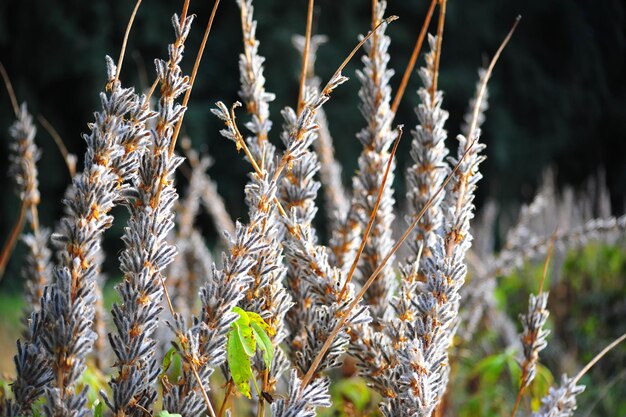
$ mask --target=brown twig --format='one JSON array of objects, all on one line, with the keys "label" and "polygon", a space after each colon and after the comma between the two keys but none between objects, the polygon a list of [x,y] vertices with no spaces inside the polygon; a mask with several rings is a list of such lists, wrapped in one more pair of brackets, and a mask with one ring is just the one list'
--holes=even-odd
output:
[{"label": "brown twig", "polygon": [[439,69],[442,46],[443,31],[444,27],[447,0],[439,0],[440,4],[439,11],[437,32],[436,49],[434,62],[433,69],[433,77],[432,84],[430,90],[432,105],[434,106],[436,92],[438,83]]},{"label": "brown twig", "polygon": [[401,83],[392,102],[391,111],[394,116],[396,114],[401,100],[404,94],[418,57],[432,17],[437,0],[431,0],[431,4],[428,11],[417,39],[408,64],[403,75]]},{"label": "brown twig", "polygon": [[[186,106],[188,102],[193,85],[206,44],[220,0],[215,0],[212,12],[206,27],[203,39],[195,61],[189,83],[189,88],[186,92],[181,106]],[[211,417],[217,417],[209,397],[204,387],[201,379],[193,362],[189,361],[188,363],[201,392],[208,411]],[[176,142],[182,124],[184,113],[176,125],[168,151],[171,157],[174,151]],[[176,314],[166,284],[161,276],[161,283],[169,310],[173,317]],[[189,0],[185,0],[180,19],[181,24],[186,20],[189,4]],[[158,189],[156,195],[157,200],[160,196],[161,189],[164,181],[160,180]]]},{"label": "brown twig", "polygon": [[[515,403],[511,413],[511,417],[514,417],[518,408],[524,393],[525,389],[523,384],[521,384],[519,389],[517,395]],[[525,378],[526,374],[526,368],[524,367],[521,378],[522,380]]]},{"label": "brown twig", "polygon": [[302,56],[302,65],[299,83],[299,88],[297,106],[297,114],[300,114],[304,105],[304,90],[305,90],[308,67],[309,52],[311,37],[311,29],[312,25],[313,15],[314,0],[309,0],[308,5],[306,27],[304,48]]},{"label": "brown twig", "polygon": [[[388,24],[398,19],[398,16],[392,15],[379,23],[374,29],[370,30],[366,36],[355,46],[348,56],[347,56],[321,91],[321,95],[329,96],[331,88],[331,83],[334,82],[345,67],[350,61],[356,53],[371,36],[384,24]],[[281,172],[291,160],[284,155],[280,162],[272,179],[273,181],[277,181]],[[296,137],[298,138],[302,136],[304,127],[301,125],[296,133]]]},{"label": "brown twig", "polygon": [[[189,82],[189,87],[185,93],[183,100],[181,104],[183,107],[187,106],[200,64],[206,45],[214,20],[220,0],[215,0],[208,23],[207,24],[201,44],[194,63]],[[179,120],[175,128],[169,150],[170,156],[173,154],[183,121],[184,115]]]},{"label": "brown twig", "polygon": [[233,386],[232,379],[230,379],[227,384],[227,389],[218,414],[218,417],[223,417],[224,413],[226,410],[226,406],[231,395]]},{"label": "brown twig", "polygon": [[159,83],[159,79],[157,78],[156,78],[151,87],[146,97],[146,104],[148,105],[150,101],[150,99]]},{"label": "brown twig", "polygon": [[391,258],[397,251],[408,237],[421,219],[426,211],[433,203],[439,194],[447,185],[450,181],[462,162],[469,153],[476,141],[472,141],[469,147],[464,153],[453,169],[448,175],[440,187],[427,202],[404,233],[370,276],[354,299],[342,313],[341,318],[324,343],[320,351],[312,363],[302,382],[301,390],[311,381],[316,369],[322,361],[323,357],[330,347],[333,341],[342,329],[349,317],[352,311],[363,297],[365,293],[384,268]]},{"label": "brown twig", "polygon": [[[204,36],[195,60],[191,75],[189,79],[189,87],[185,93],[181,106],[186,107],[187,106],[203,53],[209,36],[220,0],[215,0],[209,20],[205,29]],[[172,157],[174,153],[177,140],[186,113],[183,113],[176,124],[168,150],[169,156]],[[155,196],[155,200],[159,200],[165,182],[163,177],[159,181],[157,191]],[[186,0],[183,9],[180,20],[181,24],[186,20],[186,16],[189,4],[189,0]],[[156,80],[150,95],[156,86]],[[170,66],[174,63],[170,60]]]},{"label": "brown twig", "polygon": [[576,385],[583,376],[603,357],[610,351],[626,339],[626,333],[619,337],[607,346],[592,359],[575,377],[572,382],[573,385]]},{"label": "brown twig", "polygon": [[25,217],[29,204],[25,200],[21,202],[19,216],[0,254],[0,280],[4,274],[5,269],[12,253],[18,238],[20,235],[24,225]]},{"label": "brown twig", "polygon": [[[28,205],[26,201],[21,201],[20,210],[18,218],[0,254],[0,280],[4,274],[5,269],[9,259],[24,225],[26,210],[28,209]],[[11,102],[12,107],[16,117],[19,115],[19,107],[10,79],[3,64],[0,61],[0,75],[1,75]]]},{"label": "brown twig", "polygon": [[0,61],[0,75],[1,75],[11,102],[12,108],[16,117],[18,116],[19,111],[19,107],[14,91],[13,87],[7,72],[5,68]]},{"label": "brown twig", "polygon": [[369,31],[367,35],[355,46],[351,52],[345,59],[335,72],[326,85],[322,91],[323,94],[326,94],[331,82],[336,78],[350,61],[355,54],[370,37],[384,24],[388,24],[400,18],[397,15],[393,15],[378,23],[376,27]]},{"label": "brown twig", "polygon": [[187,17],[190,1],[191,0],[185,0],[183,6],[181,13],[180,20],[181,23],[185,21]]},{"label": "brown twig", "polygon": [[116,72],[114,79],[111,83],[118,81],[120,75],[125,53],[130,32],[136,16],[138,10],[142,1],[143,0],[137,0],[135,6],[128,22],[121,49],[117,65]]},{"label": "brown twig", "polygon": [[69,153],[60,135],[44,116],[38,114],[38,119],[40,123],[48,133],[52,137],[60,152],[67,166],[70,176],[74,177],[76,173],[76,167],[75,163],[74,156]]},{"label": "brown twig", "polygon": [[[470,140],[474,136],[474,132],[476,129],[481,105],[486,89],[487,84],[490,78],[494,68],[502,52],[508,43],[516,29],[521,19],[521,15],[518,15],[508,33],[493,56],[484,76],[477,95],[472,115],[470,126],[468,130],[469,138],[466,139]],[[456,208],[457,213],[458,213],[464,200],[464,196],[467,189],[467,178],[459,184],[458,198]],[[458,239],[447,239],[446,246],[446,253],[451,257],[452,251],[459,241]],[[472,143],[473,144],[477,138],[473,138]]]},{"label": "brown twig", "polygon": [[[328,95],[331,83],[341,72],[360,48],[376,31],[381,25],[389,23],[399,18],[396,16],[392,16],[382,21],[361,40],[352,50],[340,65],[322,90],[322,94]],[[260,168],[257,162],[253,157],[234,120],[234,108],[238,107],[237,102],[231,109],[231,119],[235,132],[237,149],[243,149],[257,174],[264,178],[264,173]],[[272,178],[272,181],[276,182],[280,176],[282,172],[287,166],[289,162],[289,158],[284,154],[276,169]],[[275,196],[274,201],[281,216],[287,219],[289,218],[280,201]],[[301,136],[300,129],[295,136]]]},{"label": "brown twig", "polygon": [[549,262],[551,258],[557,236],[558,230],[558,225],[554,231],[551,237],[550,244],[548,248],[547,255],[543,267],[542,276],[538,290],[538,294],[542,294],[547,273]]},{"label": "brown twig", "polygon": [[[211,417],[217,417],[207,392],[204,387],[201,379],[197,371],[195,364],[191,361],[187,361],[190,368],[198,385],[204,400],[208,411]],[[161,277],[161,285],[163,289],[167,305],[171,315],[175,317],[176,314],[169,292],[162,276]],[[182,345],[181,348],[185,348]]]},{"label": "brown twig", "polygon": [[[389,260],[401,246],[411,233],[423,216],[426,211],[433,203],[435,199],[451,180],[458,170],[462,162],[467,156],[474,146],[476,139],[470,139],[470,143],[453,169],[448,175],[440,187],[427,202],[408,228],[390,251],[383,259],[380,264],[370,276],[354,299],[342,314],[341,318],[326,340],[303,379],[301,387],[301,390],[310,382],[317,368],[336,337],[342,329],[349,317],[352,311],[363,297],[365,293],[386,265]],[[475,129],[478,109],[483,96],[486,83],[499,56],[512,35],[521,17],[519,15],[512,28],[504,40],[494,56],[489,67],[484,81],[476,101],[472,123],[470,131]]]},{"label": "brown twig", "polygon": [[[521,366],[522,370],[522,374],[520,378],[520,385],[514,405],[511,413],[511,417],[515,417],[517,411],[523,397],[527,385],[524,382],[528,376],[529,370],[532,364],[538,360],[538,356],[537,354],[531,358],[525,358]],[[541,295],[547,273],[548,267],[552,254],[558,230],[558,226],[552,234],[551,240],[543,266],[542,276],[539,287],[538,295]],[[536,334],[533,334],[531,343],[536,342]]]},{"label": "brown twig", "polygon": [[[259,404],[257,413],[257,417],[264,417],[265,415],[265,399],[263,395],[259,395]],[[269,376],[268,369],[263,369],[263,374],[262,393],[267,391],[269,383]]]},{"label": "brown twig", "polygon": [[203,397],[210,415],[212,417],[216,417],[216,415],[211,403],[210,399],[208,396],[208,394],[204,388],[202,384],[202,381],[200,377],[194,364],[190,363],[190,367],[199,386]]},{"label": "brown twig", "polygon": [[472,118],[468,132],[471,136],[476,128],[478,121],[478,117],[480,110],[480,103],[482,102],[488,81],[497,62],[502,52],[508,43],[516,29],[521,19],[521,15],[518,15],[515,20],[513,25],[505,38],[500,45],[493,57],[488,68],[487,69],[482,83],[476,98],[476,102],[473,111]]},{"label": "brown twig", "polygon": [[403,132],[403,127],[401,124],[398,128],[399,133],[391,152],[386,167],[381,183],[378,190],[378,194],[374,205],[366,228],[364,233],[358,250],[352,263],[346,279],[339,295],[339,300],[342,300],[345,295],[346,289],[354,274],[359,260],[365,247],[377,215],[379,206],[383,195],[387,180],[393,161],[398,146]]},{"label": "brown twig", "polygon": [[[18,239],[23,229],[26,216],[26,211],[30,209],[31,215],[31,225],[32,229],[35,233],[39,233],[39,222],[37,206],[37,202],[25,200],[21,202],[19,216],[0,255],[0,280],[4,274],[5,269]],[[19,108],[17,99],[11,82],[7,72],[2,63],[0,61],[0,73],[2,77],[16,117],[19,115]]]}]

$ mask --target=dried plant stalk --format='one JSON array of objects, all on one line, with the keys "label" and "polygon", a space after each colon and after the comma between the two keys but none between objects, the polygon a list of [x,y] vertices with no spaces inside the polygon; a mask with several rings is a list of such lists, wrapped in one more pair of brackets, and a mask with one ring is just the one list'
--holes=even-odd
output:
[{"label": "dried plant stalk", "polygon": [[[173,227],[173,206],[178,197],[173,184],[175,170],[184,160],[169,153],[175,127],[187,108],[175,102],[177,98],[189,88],[189,78],[183,75],[179,66],[193,17],[181,19],[175,14],[172,20],[177,40],[169,47],[169,61],[156,60],[157,77],[161,85],[155,128],[149,132],[142,129],[141,136],[145,137],[150,134],[150,143],[141,157],[138,175],[133,179],[129,204],[131,216],[123,238],[126,247],[120,256],[120,265],[125,279],[116,287],[123,303],[114,305],[112,315],[117,332],[110,334],[110,341],[117,359],[118,375],[111,380],[112,398],[104,398],[115,416],[142,415],[153,407],[157,395],[156,384],[159,371],[155,355],[156,345],[153,335],[157,325],[163,294],[161,283],[165,278],[162,273],[173,260],[177,252],[176,248],[167,242],[167,235]],[[152,115],[141,102],[138,120],[144,121]]]},{"label": "dried plant stalk", "polygon": [[[367,125],[356,135],[364,147],[358,161],[359,167],[358,175],[353,178],[353,194],[350,214],[352,218],[360,222],[363,230],[367,222],[368,215],[372,212],[387,163],[390,158],[390,147],[396,138],[396,133],[390,126],[393,116],[390,110],[391,94],[390,80],[393,74],[393,70],[388,69],[390,37],[386,36],[384,27],[372,35],[364,47],[367,54],[363,56],[364,70],[356,72],[361,84],[359,95],[361,102],[360,108]],[[391,227],[394,219],[393,172],[395,165],[392,161],[391,172],[381,198],[372,230],[363,250],[362,259],[355,275],[356,281],[361,285],[379,265],[380,261],[390,250],[394,244]],[[389,319],[391,301],[397,285],[395,274],[392,268],[395,259],[391,258],[379,277],[365,294],[364,303],[369,305],[375,328],[381,329],[385,320]],[[376,2],[373,13],[372,28],[385,18],[386,1]]]},{"label": "dried plant stalk", "polygon": [[[91,135],[85,135],[87,149],[84,172],[74,179],[74,189],[66,203],[66,214],[62,221],[60,233],[52,235],[60,250],[59,262],[52,283],[45,288],[41,303],[41,310],[32,316],[30,332],[33,336],[20,351],[32,354],[31,363],[42,369],[51,369],[53,377],[51,383],[39,386],[39,394],[46,388],[47,403],[44,408],[49,415],[86,415],[86,391],[77,392],[75,384],[85,368],[86,356],[93,346],[95,335],[91,327],[95,314],[94,310],[98,254],[100,250],[101,234],[112,224],[111,209],[122,198],[128,187],[122,182],[126,174],[136,169],[136,160],[130,155],[126,155],[122,146],[124,139],[136,133],[125,119],[135,108],[138,100],[132,89],[124,89],[116,82],[111,84],[111,95],[101,94],[102,111],[96,114],[96,122],[90,125]],[[114,80],[115,66],[109,58],[107,62],[109,80]]]},{"label": "dried plant stalk", "polygon": [[[332,138],[324,109],[322,108],[317,111],[318,137],[313,143],[313,147],[319,159],[320,165],[319,170],[324,198],[326,217],[328,221],[327,229],[329,234],[336,230],[344,224],[349,206],[348,196],[342,182],[342,167],[335,158]],[[315,35],[311,37],[309,48],[308,68],[306,78],[306,85],[316,91],[320,89],[321,80],[315,74],[316,50],[329,39],[324,35]],[[305,38],[297,35],[292,38],[292,42],[298,51],[304,54]]]}]

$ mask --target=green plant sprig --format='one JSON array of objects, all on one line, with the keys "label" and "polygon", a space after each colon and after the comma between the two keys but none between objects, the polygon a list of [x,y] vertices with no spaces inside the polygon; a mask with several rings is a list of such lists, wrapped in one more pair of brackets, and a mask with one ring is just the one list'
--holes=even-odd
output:
[{"label": "green plant sprig", "polygon": [[251,398],[249,381],[252,377],[258,396],[262,395],[253,376],[250,358],[255,355],[257,348],[262,352],[263,360],[266,368],[270,370],[274,355],[274,347],[269,336],[274,333],[272,329],[263,319],[259,314],[252,312],[245,311],[238,307],[234,307],[233,312],[237,313],[240,317],[231,325],[231,329],[228,334],[227,355],[227,359],[228,365],[233,381],[240,392],[248,398]]}]

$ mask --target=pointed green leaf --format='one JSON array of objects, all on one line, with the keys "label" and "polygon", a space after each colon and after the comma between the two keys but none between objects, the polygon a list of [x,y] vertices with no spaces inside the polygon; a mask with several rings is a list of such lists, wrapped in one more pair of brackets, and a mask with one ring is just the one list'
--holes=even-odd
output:
[{"label": "pointed green leaf", "polygon": [[102,417],[103,415],[103,403],[98,400],[97,399],[94,403],[93,412],[93,416],[96,417]]},{"label": "pointed green leaf", "polygon": [[242,346],[241,339],[236,331],[230,331],[228,339],[227,360],[231,375],[235,384],[241,393],[248,398],[251,398],[249,381],[252,376],[252,371],[249,357]]},{"label": "pointed green leaf", "polygon": [[255,339],[257,340],[259,349],[263,352],[263,358],[265,365],[267,369],[271,369],[271,366],[274,354],[274,347],[270,339],[265,330],[254,321],[251,322],[251,327],[253,331]]},{"label": "pointed green leaf", "polygon": [[181,415],[179,414],[171,414],[168,412],[164,410],[158,414],[158,417],[181,417]]},{"label": "pointed green leaf", "polygon": [[162,364],[162,375],[165,375],[169,369],[170,366],[172,362],[173,356],[176,352],[176,349],[173,347],[171,347],[164,356]]},{"label": "pointed green leaf", "polygon": [[247,312],[242,309],[238,307],[233,307],[232,311],[238,314],[239,317],[236,322],[242,325],[249,325],[249,317]]},{"label": "pointed green leaf", "polygon": [[264,320],[259,314],[252,312],[246,312],[247,315],[250,322],[251,323],[255,323],[263,329],[266,333],[270,335],[274,335],[274,331]]},{"label": "pointed green leaf", "polygon": [[252,329],[249,325],[249,323],[244,325],[238,322],[234,322],[235,332],[241,343],[242,348],[249,357],[254,356],[256,349],[256,341],[254,337]]}]

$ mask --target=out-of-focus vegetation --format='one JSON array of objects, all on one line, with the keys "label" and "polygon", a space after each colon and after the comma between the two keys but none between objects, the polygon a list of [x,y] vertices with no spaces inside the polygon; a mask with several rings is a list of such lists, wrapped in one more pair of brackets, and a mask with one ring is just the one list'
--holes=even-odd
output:
[{"label": "out-of-focus vegetation", "polygon": [[[553,271],[558,269],[559,281],[552,284],[548,307],[550,312],[548,327],[551,331],[548,347],[540,356],[541,365],[527,399],[535,410],[549,386],[564,372],[576,374],[578,364],[587,362],[618,335],[626,332],[626,324],[623,320],[626,304],[626,255],[623,247],[592,244],[581,250],[570,251],[564,260],[555,260]],[[487,331],[469,345],[460,347],[457,353],[457,369],[465,386],[458,384],[450,389],[455,393],[449,397],[459,404],[464,404],[465,416],[494,416],[508,415],[519,382],[519,367],[512,352],[497,351],[485,358],[485,354],[498,343],[496,334]],[[622,348],[613,352],[582,380],[588,386],[580,398],[578,415],[623,415],[626,411],[626,350]],[[510,317],[515,318],[527,308],[527,294],[537,291],[542,275],[543,264],[526,265],[508,277],[502,277],[498,279],[497,300]]]}]

